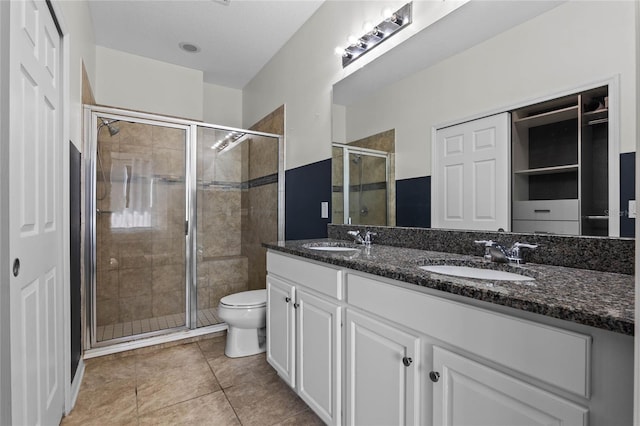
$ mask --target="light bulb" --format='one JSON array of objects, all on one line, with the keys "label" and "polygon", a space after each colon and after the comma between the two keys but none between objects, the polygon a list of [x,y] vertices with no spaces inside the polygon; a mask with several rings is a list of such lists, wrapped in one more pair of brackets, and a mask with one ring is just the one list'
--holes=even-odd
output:
[{"label": "light bulb", "polygon": [[351,45],[355,45],[358,44],[358,37],[354,36],[355,35],[351,35],[348,37],[348,41]]},{"label": "light bulb", "polygon": [[345,49],[339,46],[337,46],[336,48],[335,46],[334,52],[337,56],[338,55],[342,56],[344,53]]},{"label": "light bulb", "polygon": [[365,33],[369,33],[372,32],[375,27],[375,25],[370,21],[368,21],[363,24],[363,30]]},{"label": "light bulb", "polygon": [[386,7],[388,8],[383,9],[382,14],[383,19],[386,20],[390,20],[394,14],[394,11],[390,8]]}]

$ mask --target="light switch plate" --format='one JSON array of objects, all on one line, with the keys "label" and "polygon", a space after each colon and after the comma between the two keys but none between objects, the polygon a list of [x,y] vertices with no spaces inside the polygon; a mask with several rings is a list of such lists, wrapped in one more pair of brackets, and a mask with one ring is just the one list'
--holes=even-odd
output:
[{"label": "light switch plate", "polygon": [[329,213],[328,202],[321,202],[321,218],[326,219],[330,218],[329,217]]},{"label": "light switch plate", "polygon": [[631,218],[636,218],[636,200],[629,200],[628,209],[628,217]]}]

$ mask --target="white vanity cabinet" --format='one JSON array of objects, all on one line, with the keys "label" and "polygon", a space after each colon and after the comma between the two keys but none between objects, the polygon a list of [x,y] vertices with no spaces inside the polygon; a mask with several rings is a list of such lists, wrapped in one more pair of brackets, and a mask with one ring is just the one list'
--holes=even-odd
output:
[{"label": "white vanity cabinet", "polygon": [[346,313],[346,421],[346,425],[410,425],[419,424],[420,392],[419,368],[420,364],[419,337],[349,309]]},{"label": "white vanity cabinet", "polygon": [[336,269],[268,252],[267,261],[267,360],[284,379],[326,424],[337,425],[341,423],[341,414],[342,308],[342,272]]},{"label": "white vanity cabinet", "polygon": [[630,424],[633,410],[632,391],[633,337],[502,307],[420,288],[410,284],[344,268],[339,268],[269,251],[267,264],[268,308],[268,361],[326,423],[352,425],[467,425],[588,425]]},{"label": "white vanity cabinet", "polygon": [[284,380],[291,386],[295,388],[295,312],[293,302],[295,298],[295,286],[271,276],[267,276],[267,360]]},{"label": "white vanity cabinet", "polygon": [[468,358],[434,345],[433,350],[433,368],[429,375],[433,385],[433,425],[484,425],[488,426],[503,425],[587,425],[587,409],[541,389]]}]

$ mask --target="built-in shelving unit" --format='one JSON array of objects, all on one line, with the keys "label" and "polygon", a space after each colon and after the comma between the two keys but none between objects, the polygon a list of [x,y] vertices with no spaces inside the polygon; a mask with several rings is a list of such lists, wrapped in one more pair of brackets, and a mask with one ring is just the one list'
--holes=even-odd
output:
[{"label": "built-in shelving unit", "polygon": [[607,101],[608,91],[607,86],[532,105],[512,111],[512,206],[513,232],[544,232],[579,235],[608,235],[608,114]]}]

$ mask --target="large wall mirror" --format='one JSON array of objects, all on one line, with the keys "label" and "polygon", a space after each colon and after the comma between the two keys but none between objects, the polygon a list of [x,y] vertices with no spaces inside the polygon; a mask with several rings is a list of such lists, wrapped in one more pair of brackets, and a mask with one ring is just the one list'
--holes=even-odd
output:
[{"label": "large wall mirror", "polygon": [[[443,225],[431,215],[437,214],[434,181],[441,185],[442,173],[434,180],[434,142],[437,130],[504,112],[510,113],[508,168],[508,230],[580,235],[634,237],[635,224],[629,201],[634,202],[636,112],[635,89],[635,10],[632,2],[568,2],[562,1],[472,2],[462,6],[333,85],[333,140],[334,146],[333,223],[437,227],[456,229],[474,229],[467,226]],[[557,223],[540,229],[526,222],[529,208],[533,219],[551,209],[544,203],[534,204],[545,198],[572,198],[581,202],[553,204],[572,211],[571,225]],[[352,206],[351,213],[345,214],[345,191],[352,192],[361,201],[383,187],[389,189],[393,184],[396,190],[386,190],[387,202],[375,204],[397,213],[373,212],[371,206]],[[361,153],[349,159],[344,150],[357,148],[385,151],[387,163],[385,181],[367,175],[383,169]],[[609,144],[589,153],[579,142],[587,135]],[[552,137],[564,140],[569,136],[579,141],[573,145],[576,155],[567,155],[566,148],[556,144]],[[368,144],[386,134],[389,143],[384,150]],[[554,162],[561,154],[570,159],[568,164]],[[528,155],[541,165],[521,163]],[[529,124],[536,120],[549,126],[541,129]],[[531,149],[527,144],[537,138],[543,141]],[[597,203],[588,200],[596,194],[604,199]],[[544,115],[551,111],[555,118],[547,122]],[[352,178],[351,185],[344,183],[345,173]],[[564,192],[557,188],[561,185],[572,186]],[[568,122],[574,126],[568,131],[562,129]],[[587,163],[586,154],[597,160]],[[552,168],[541,172],[535,168]]]}]

